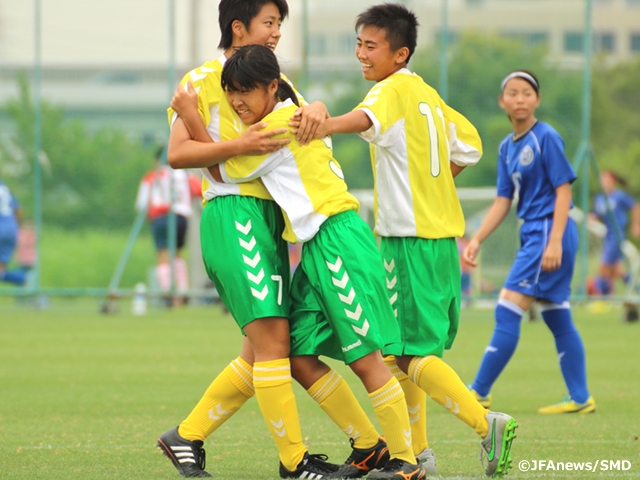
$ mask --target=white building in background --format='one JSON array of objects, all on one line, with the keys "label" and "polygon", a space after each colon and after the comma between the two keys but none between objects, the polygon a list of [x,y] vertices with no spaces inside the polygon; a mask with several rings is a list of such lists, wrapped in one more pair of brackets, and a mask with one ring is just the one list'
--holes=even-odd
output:
[{"label": "white building in background", "polygon": [[[175,83],[188,69],[220,54],[218,49],[217,0],[39,0],[41,7],[41,51],[43,75],[42,92],[44,99],[65,107],[71,116],[83,116],[91,127],[113,122],[151,138],[161,138],[167,134],[165,110]],[[419,43],[423,45],[437,41],[441,31],[441,6],[447,2],[449,37],[453,43],[466,31],[472,30],[520,38],[532,44],[544,42],[549,45],[551,61],[575,67],[581,64],[586,0],[403,0],[405,4],[416,12],[420,20]],[[303,12],[307,11],[308,39],[308,66],[311,74],[337,69],[352,70],[358,66],[354,57],[355,35],[353,28],[355,18],[365,7],[384,1],[346,0],[289,0],[290,15],[283,27],[283,40],[277,52],[285,71],[296,79],[296,73],[303,63]],[[18,71],[32,72],[34,56],[34,0],[0,0],[0,103],[17,93],[15,78]],[[593,0],[594,53],[604,55],[612,64],[640,55],[640,0]],[[171,69],[169,5],[175,3],[175,76]],[[0,116],[0,124],[7,121]]]}]

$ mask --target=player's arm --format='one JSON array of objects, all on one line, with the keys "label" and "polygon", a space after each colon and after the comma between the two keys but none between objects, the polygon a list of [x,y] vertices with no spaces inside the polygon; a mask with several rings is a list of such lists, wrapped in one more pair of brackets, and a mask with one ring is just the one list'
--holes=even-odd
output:
[{"label": "player's arm", "polygon": [[482,156],[482,142],[478,132],[474,125],[465,117],[454,109],[443,103],[442,105],[449,127],[450,163],[451,171],[454,178],[465,168],[476,164]]},{"label": "player's arm", "polygon": [[330,116],[326,107],[323,102],[315,101],[308,105],[304,105],[297,109],[292,118],[292,120],[299,122],[299,126],[291,132],[296,134],[296,138],[300,145],[307,145],[312,140],[316,138],[322,138],[316,136],[318,129],[322,129],[322,125]]},{"label": "player's arm", "polygon": [[561,267],[562,251],[562,241],[567,223],[570,209],[572,196],[570,183],[566,182],[556,188],[556,198],[553,216],[553,223],[548,242],[543,255],[542,268],[546,271],[554,271]]},{"label": "player's arm", "polygon": [[282,149],[265,156],[251,156],[232,159],[226,162],[216,165],[220,175],[220,180],[214,177],[219,182],[236,184],[254,180],[269,173],[280,165],[286,159],[289,154],[288,149]]},{"label": "player's arm", "polygon": [[472,266],[477,266],[477,258],[481,243],[489,237],[502,222],[509,212],[512,204],[512,199],[501,196],[497,196],[489,210],[480,227],[464,249],[461,259],[466,263]]}]

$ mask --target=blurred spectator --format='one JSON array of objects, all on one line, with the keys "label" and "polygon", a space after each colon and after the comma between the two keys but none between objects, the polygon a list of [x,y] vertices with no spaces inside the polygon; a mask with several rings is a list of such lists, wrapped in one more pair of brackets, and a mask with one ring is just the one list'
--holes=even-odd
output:
[{"label": "blurred spectator", "polygon": [[[157,150],[155,158],[155,166],[142,179],[139,186],[136,203],[136,208],[139,212],[146,208],[148,218],[151,224],[152,233],[157,253],[157,263],[155,271],[156,278],[161,292],[167,295],[171,287],[171,272],[169,244],[169,215],[172,210],[175,215],[176,247],[174,265],[175,285],[179,294],[184,294],[188,289],[188,270],[186,262],[180,257],[185,241],[188,224],[188,220],[192,213],[192,199],[200,195],[200,179],[184,170],[174,170],[169,166],[161,162],[164,146]],[[179,296],[172,299],[168,297],[168,305],[182,305],[183,297]]]},{"label": "blurred spectator", "polygon": [[20,270],[8,270],[7,267],[12,257],[17,244],[19,228],[20,216],[19,204],[17,200],[6,185],[0,179],[0,281],[11,283],[22,286],[26,281],[26,275],[24,271]]},{"label": "blurred spectator", "polygon": [[606,233],[604,237],[598,277],[588,283],[588,292],[592,295],[609,295],[614,291],[615,281],[620,278],[627,282],[629,278],[622,261],[623,257],[621,246],[626,239],[627,226],[632,236],[640,239],[640,206],[634,198],[620,188],[626,186],[626,180],[612,170],[603,170],[600,175],[600,181],[603,193],[599,193],[595,196],[591,218],[602,222],[606,227]]}]

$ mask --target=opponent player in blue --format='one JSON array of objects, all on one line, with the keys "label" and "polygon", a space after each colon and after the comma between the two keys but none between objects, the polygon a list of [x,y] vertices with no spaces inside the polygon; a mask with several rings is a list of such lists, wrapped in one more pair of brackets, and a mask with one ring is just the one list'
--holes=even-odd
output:
[{"label": "opponent player in blue", "polygon": [[[603,295],[611,294],[616,278],[629,279],[622,264],[623,255],[621,244],[626,238],[627,225],[635,238],[640,238],[640,206],[633,197],[618,187],[626,186],[626,181],[617,174],[611,170],[603,170],[600,175],[600,181],[603,191],[595,196],[592,215],[607,226],[607,230],[603,243],[599,274],[595,281],[596,291]],[[612,215],[615,222],[612,222]]]},{"label": "opponent player in blue", "polygon": [[499,225],[509,212],[514,197],[518,197],[517,216],[524,221],[520,231],[521,245],[501,293],[495,313],[496,324],[493,335],[471,388],[481,403],[488,408],[491,402],[490,389],[515,351],[520,335],[520,327],[523,314],[535,301],[539,300],[542,317],[554,336],[562,373],[570,395],[564,402],[539,409],[539,413],[551,414],[595,412],[596,405],[587,388],[585,353],[582,340],[573,322],[569,303],[570,287],[578,245],[577,227],[568,214],[572,204],[571,184],[577,177],[564,153],[564,142],[557,132],[549,125],[536,119],[535,111],[540,104],[539,82],[533,73],[519,69],[508,74],[502,82],[499,103],[509,116],[514,130],[499,146],[497,196],[482,225],[463,252],[463,260],[475,267],[480,245]]},{"label": "opponent player in blue", "polygon": [[19,207],[19,203],[13,195],[7,185],[0,180],[0,281],[8,282],[18,285],[23,285],[26,280],[26,272],[19,270],[7,270],[6,268],[11,259],[17,243],[19,227],[18,215]]}]

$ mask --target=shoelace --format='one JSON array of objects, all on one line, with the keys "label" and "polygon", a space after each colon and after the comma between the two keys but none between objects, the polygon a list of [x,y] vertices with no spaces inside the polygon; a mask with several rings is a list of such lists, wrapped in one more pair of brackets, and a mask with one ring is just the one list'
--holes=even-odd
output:
[{"label": "shoelace", "polygon": [[383,471],[396,471],[402,468],[404,462],[402,459],[396,458],[392,458],[387,464],[384,468]]},{"label": "shoelace", "polygon": [[321,473],[333,473],[335,469],[329,466],[330,464],[327,463],[329,457],[325,454],[308,454],[307,465],[312,464],[317,468],[315,469],[321,470],[320,474]]}]

